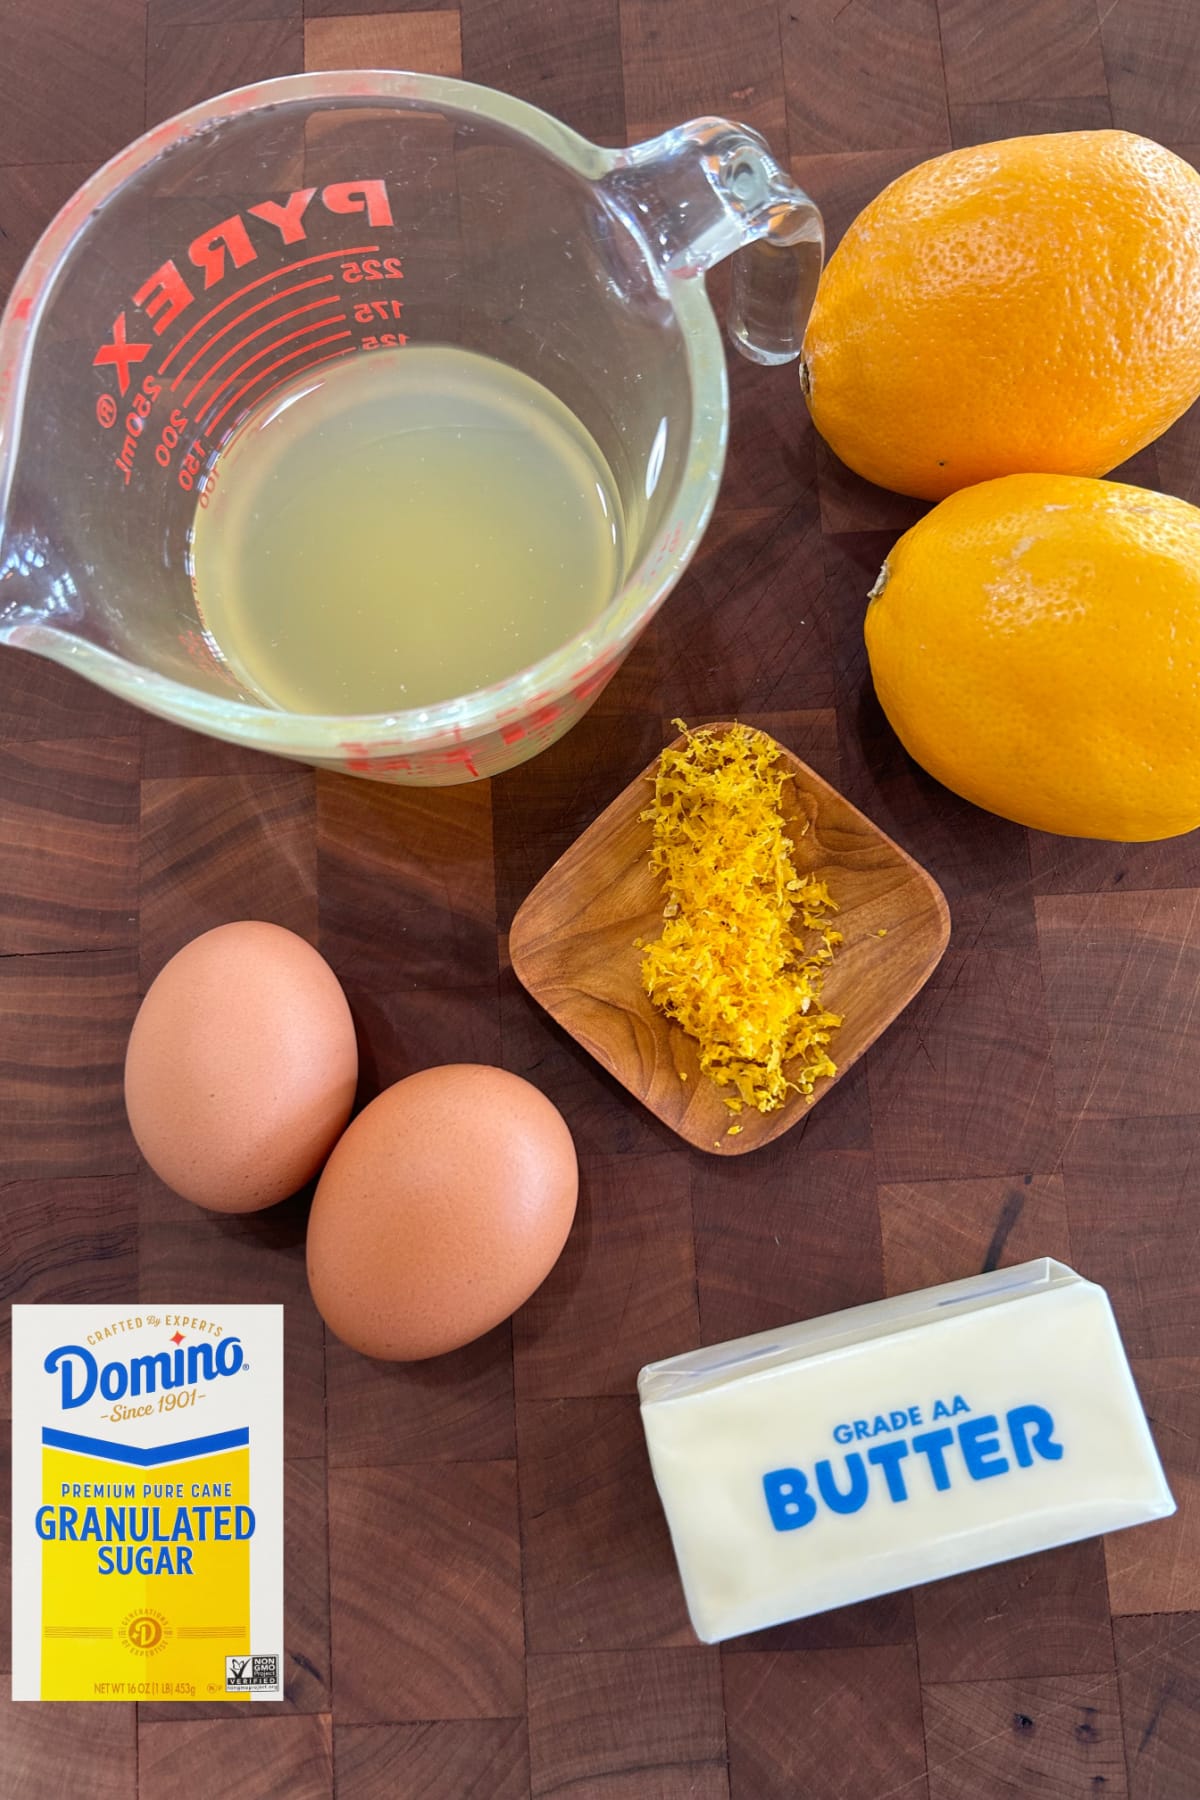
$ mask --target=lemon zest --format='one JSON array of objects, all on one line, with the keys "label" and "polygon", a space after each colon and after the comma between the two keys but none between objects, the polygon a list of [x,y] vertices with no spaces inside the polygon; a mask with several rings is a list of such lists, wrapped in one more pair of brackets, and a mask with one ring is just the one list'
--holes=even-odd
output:
[{"label": "lemon zest", "polygon": [[[781,1105],[792,1090],[812,1101],[816,1082],[837,1072],[827,1047],[843,1017],[824,1008],[821,995],[825,972],[843,938],[828,920],[838,909],[824,882],[797,873],[781,810],[782,785],[792,776],[779,766],[778,751],[764,734],[737,723],[721,734],[691,730],[677,720],[686,742],[659,758],[653,803],[639,816],[653,824],[651,867],[664,878],[663,929],[654,942],[639,941],[643,985],[650,1000],[700,1044],[700,1068],[721,1089],[724,1102],[734,1115],[747,1106],[766,1114]],[[816,937],[806,943],[795,926]]]}]

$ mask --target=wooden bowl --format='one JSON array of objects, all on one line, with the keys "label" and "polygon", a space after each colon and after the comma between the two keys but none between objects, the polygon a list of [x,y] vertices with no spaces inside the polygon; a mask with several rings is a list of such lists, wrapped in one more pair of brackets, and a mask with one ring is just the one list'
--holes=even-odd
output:
[{"label": "wooden bowl", "polygon": [[[941,888],[913,859],[784,745],[775,746],[795,777],[784,785],[782,803],[798,872],[826,881],[839,910],[832,922],[845,937],[825,978],[824,1003],[845,1018],[828,1045],[838,1076],[818,1080],[812,1102],[793,1092],[774,1112],[730,1114],[716,1086],[699,1071],[698,1044],[651,1004],[641,985],[637,939],[658,936],[664,902],[661,880],[648,866],[653,827],[639,816],[650,803],[658,758],[583,833],[528,896],[513,921],[509,944],[513,967],[528,992],[645,1106],[693,1147],[722,1155],[743,1155],[780,1137],[824,1097],[923,986],[945,951],[951,925]],[[727,721],[702,728],[721,732]],[[732,1122],[743,1129],[728,1136]]]}]

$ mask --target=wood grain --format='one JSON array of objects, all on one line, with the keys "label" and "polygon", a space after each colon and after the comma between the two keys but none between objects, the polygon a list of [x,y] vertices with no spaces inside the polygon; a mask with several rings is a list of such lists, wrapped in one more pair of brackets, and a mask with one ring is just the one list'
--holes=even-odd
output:
[{"label": "wood grain", "polygon": [[889,1645],[911,1645],[915,1635],[912,1593],[898,1592],[825,1613],[775,1626],[728,1641],[720,1648],[723,1657],[764,1652],[795,1651],[819,1652]]},{"label": "wood grain", "polygon": [[728,1800],[719,1661],[712,1649],[652,1650],[529,1657],[529,1716],[532,1793],[534,1797],[579,1793],[595,1795],[602,1800]]},{"label": "wood grain", "polygon": [[70,1800],[83,1790],[99,1800],[123,1800],[136,1791],[138,1763],[136,1705],[128,1704],[57,1703],[52,1706],[12,1702],[6,1692],[0,1694],[0,1741],[4,1748],[4,1778],[14,1796],[26,1793],[43,1800]]},{"label": "wood grain", "polygon": [[721,1165],[697,1184],[693,1202],[698,1229],[697,1270],[703,1340],[719,1342],[815,1315],[814,1297],[820,1295],[820,1311],[837,1310],[863,1302],[881,1292],[881,1257],[873,1159],[869,1149],[821,1149],[809,1141],[819,1125],[819,1109],[803,1127],[805,1148],[801,1170],[786,1139],[765,1149],[754,1162],[754,1205],[743,1204],[744,1178],[736,1165]]},{"label": "wood grain", "polygon": [[875,488],[841,461],[823,440],[819,440],[816,453],[820,502],[821,530],[829,537],[858,532],[887,532],[894,537],[905,531],[929,510],[925,503],[909,497]]},{"label": "wood grain", "polygon": [[1192,1221],[1200,1190],[1200,1172],[1195,1169],[1196,1117],[1157,1117],[1077,1120],[1070,1127],[1062,1155],[1072,1241],[1080,1268],[1108,1289],[1130,1355],[1142,1358],[1200,1355],[1200,1257]]},{"label": "wood grain", "polygon": [[0,745],[0,858],[11,874],[0,902],[0,955],[60,950],[119,948],[136,941],[138,912],[138,818],[136,781],[140,742],[136,737],[88,742],[77,739],[31,745]]},{"label": "wood grain", "polygon": [[508,1718],[524,1709],[524,1679],[516,1473],[512,1462],[453,1463],[329,1470],[329,1516],[334,1697],[338,1718],[348,1723],[382,1723],[417,1719]]},{"label": "wood grain", "polygon": [[304,1262],[304,1210],[291,1203],[263,1214],[211,1218],[171,1196],[175,1206],[192,1216],[180,1222],[156,1216],[155,1197],[166,1192],[152,1176],[142,1187],[140,1199],[138,1299],[153,1304],[197,1287],[197,1271],[231,1303],[267,1302],[284,1306],[284,1345],[288,1385],[284,1444],[287,1457],[312,1457],[325,1454],[323,1325],[308,1300]]},{"label": "wood grain", "polygon": [[544,0],[466,0],[462,14],[462,73],[467,79],[508,92],[554,115],[598,143],[622,145],[627,141],[619,0],[555,0],[553,34],[547,33]]},{"label": "wood grain", "polygon": [[878,1197],[886,1291],[898,1295],[960,1278],[972,1272],[1014,1265],[1045,1255],[1072,1264],[1072,1250],[1062,1174],[1036,1175],[1026,1173],[983,1180],[886,1184],[879,1186]]},{"label": "wood grain", "polygon": [[647,138],[700,114],[715,113],[739,119],[769,137],[780,156],[786,153],[786,114],[777,7],[768,0],[706,0],[690,14],[686,49],[681,34],[683,19],[654,0],[619,0],[627,127],[631,142]]},{"label": "wood grain", "polygon": [[341,979],[363,979],[368,987],[381,987],[377,972],[387,968],[386,986],[427,989],[473,987],[495,980],[497,972],[495,885],[492,855],[491,795],[487,783],[460,789],[405,789],[322,774],[317,775],[317,852],[320,944]]},{"label": "wood grain", "polygon": [[[1191,1077],[1200,1043],[1200,1022],[1178,1004],[1178,994],[1192,992],[1200,980],[1199,896],[1193,891],[1038,898],[1036,914],[1051,1036],[1056,1095],[1063,1110],[1078,1114],[1185,1114],[1195,1110],[1195,1087]],[[1088,979],[1082,979],[1081,959],[1087,957]]]},{"label": "wood grain", "polygon": [[304,65],[303,40],[299,18],[293,15],[270,19],[265,14],[243,21],[226,20],[184,24],[170,17],[150,26],[147,42],[146,125],[152,125],[214,95],[273,76],[299,73]]},{"label": "wood grain", "polygon": [[947,96],[950,104],[1023,100],[1051,97],[1057,106],[1076,96],[1105,96],[1106,80],[1097,10],[1090,0],[1018,0],[1008,8],[1003,35],[989,28],[991,9],[986,0],[937,0]]},{"label": "wood grain", "polygon": [[[384,15],[435,10],[457,10],[457,0],[374,0],[369,9],[372,14]],[[304,0],[305,18],[355,16],[364,13],[363,0]],[[256,5],[259,0],[239,0],[239,4]],[[194,0],[198,4],[208,4],[210,0]]]},{"label": "wood grain", "polygon": [[952,948],[896,1033],[882,1040],[869,1068],[877,1171],[884,1181],[993,1175],[1007,1168],[1028,1172],[1052,1170],[1067,1131],[1056,1116],[1041,973],[1036,961],[1019,947]]},{"label": "wood grain", "polygon": [[408,69],[455,78],[463,73],[459,14],[456,10],[407,11],[395,13],[361,13],[334,19],[310,17],[304,27],[304,64],[307,69]]},{"label": "wood grain", "polygon": [[[650,679],[625,681],[625,670],[602,699],[612,704],[586,714],[569,736],[533,761],[515,768],[493,785],[494,841],[499,922],[506,933],[515,913],[536,884],[613,798],[659,751],[664,741],[656,700],[656,676],[647,662]],[[650,649],[659,641],[656,627]]]},{"label": "wood grain", "polygon": [[303,10],[302,0],[147,0],[147,17],[151,28],[178,25],[274,20],[278,19],[299,20]]},{"label": "wood grain", "polygon": [[[0,1800],[160,1800],[168,1793],[353,1800],[1030,1800],[1196,1800],[1200,1789],[1200,1185],[1194,1081],[1200,834],[1155,845],[1086,844],[1023,831],[954,799],[909,762],[875,703],[863,646],[864,599],[896,536],[925,509],[854,477],[814,435],[793,369],[757,368],[729,354],[730,447],[713,523],[688,572],[591,712],[559,745],[490,784],[433,794],[374,787],[240,750],[138,713],[44,659],[0,651],[0,1298],[31,1303],[212,1295],[286,1306],[286,1700],[281,1708],[14,1706],[0,1699]],[[615,146],[712,112],[756,126],[824,209],[831,246],[883,185],[950,146],[1033,132],[1116,127],[1146,133],[1200,165],[1200,32],[1183,0],[321,0],[41,0],[8,8],[0,66],[0,289],[7,290],[48,219],[102,161],[170,111],[260,76],[367,63],[432,69],[503,88]],[[1180,1510],[1153,1525],[748,1636],[716,1651],[694,1645],[641,1441],[634,1389],[640,1363],[712,1341],[1044,1253],[1066,1259],[1109,1289]],[[952,946],[925,990],[797,1129],[744,1164],[693,1151],[641,1106],[527,995],[510,967],[507,930],[532,888],[672,735],[671,720],[737,716],[761,722],[936,877],[954,918]],[[192,934],[246,914],[278,920],[320,947],[346,985],[360,1042],[360,1101],[429,1062],[498,1061],[547,1091],[569,1120],[582,1163],[579,1220],[559,1267],[509,1326],[434,1366],[380,1366],[328,1339],[306,1293],[304,1194],[255,1219],[213,1219],[175,1198],[139,1165],[120,1100],[123,1050],[140,991]],[[1200,503],[1200,413],[1190,412],[1120,475]],[[425,169],[415,257],[448,212],[450,161]],[[0,1668],[8,1670],[8,1446],[0,1449]],[[0,1316],[0,1417],[8,1414],[8,1306]],[[724,308],[729,271],[715,270],[708,291]]]},{"label": "wood grain", "polygon": [[1195,1771],[1200,1765],[1200,1685],[1196,1677],[1194,1654],[1200,1614],[1138,1617],[1113,1621],[1125,1738],[1130,1800],[1185,1800],[1195,1786]]},{"label": "wood grain", "polygon": [[[810,1105],[797,1089],[773,1113],[741,1112],[735,1133],[719,1090],[702,1075],[695,1043],[651,1004],[642,989],[635,944],[658,935],[663,901],[660,881],[649,868],[652,830],[644,815],[657,757],[607,808],[546,875],[513,919],[509,955],[522,983],[550,1014],[661,1120],[694,1147],[736,1157],[770,1143],[809,1115]],[[824,1098],[930,976],[946,944],[950,923],[940,891],[927,874],[786,746],[772,739],[776,759],[791,775],[779,802],[799,873],[825,883],[838,905],[837,925],[845,940],[826,975],[823,1003],[844,1017],[832,1046],[839,1074],[820,1081],[811,1105]],[[719,735],[730,721],[705,722],[703,728]],[[742,721],[755,726],[753,710]]]},{"label": "wood grain", "polygon": [[[210,1772],[204,1784],[216,1800],[231,1800],[250,1783],[263,1800],[329,1800],[333,1794],[331,1733],[328,1719],[271,1717],[189,1721],[169,1723],[138,1722],[138,1791],[150,1800],[172,1800],[200,1768]],[[211,1772],[216,1765],[229,1773],[214,1783]]]},{"label": "wood grain", "polygon": [[1099,1674],[1112,1668],[1112,1646],[1103,1546],[1095,1539],[1006,1564],[999,1564],[913,1590],[924,1681],[945,1682],[1065,1673]]},{"label": "wood grain", "polygon": [[140,978],[147,987],[172,955],[217,919],[255,918],[268,920],[313,941],[317,924],[313,772],[296,767],[279,772],[144,780],[141,785]]},{"label": "wood grain", "polygon": [[0,958],[0,1139],[3,1143],[6,1181],[41,1175],[60,1179],[78,1176],[93,1179],[132,1171],[137,1158],[123,1113],[122,1080],[125,1047],[137,1006],[136,954],[130,950],[85,951]]},{"label": "wood grain", "polygon": [[142,132],[146,62],[144,0],[106,0],[103,31],[97,31],[90,10],[78,0],[45,0],[23,18],[20,29],[11,31],[6,44],[3,105],[0,109],[0,165],[88,162],[93,168]]},{"label": "wood grain", "polygon": [[[676,735],[669,722],[677,716],[694,725],[718,712],[743,714],[828,707],[833,695],[824,623],[819,608],[808,603],[821,583],[821,543],[815,504],[800,502],[785,511],[759,509],[723,512],[715,521],[701,552],[654,635],[658,654],[653,684],[665,725],[663,742]],[[764,660],[760,648],[765,641],[780,644],[779,655]]]},{"label": "wood grain", "polygon": [[336,1790],[339,1800],[393,1800],[402,1795],[415,1800],[522,1800],[529,1792],[528,1753],[524,1719],[446,1721],[395,1726],[334,1727]]},{"label": "wood grain", "polygon": [[1200,141],[1200,46],[1190,8],[1173,5],[1172,0],[1140,0],[1136,6],[1120,0],[1114,6],[1100,8],[1100,27],[1114,126],[1170,142],[1174,139]]},{"label": "wood grain", "polygon": [[1050,98],[950,103],[952,141],[955,148],[991,142],[1003,138],[1066,130],[1102,130],[1112,128],[1112,108],[1107,91],[1096,95],[1074,97],[1062,101]]},{"label": "wood grain", "polygon": [[1015,1779],[1023,1784],[1017,1792],[1068,1797],[1102,1795],[1105,1800],[1125,1800],[1127,1791],[1115,1676],[1082,1680],[1051,1676],[1034,1681],[956,1682],[925,1687],[925,1714],[930,1800],[1012,1800]]},{"label": "wood grain", "polygon": [[805,4],[786,4],[780,10],[791,152],[802,154],[918,147],[928,154],[949,147],[949,129],[936,0],[866,0],[847,30],[843,0],[805,0]]},{"label": "wood grain", "polygon": [[1035,895],[1085,895],[1118,891],[1193,889],[1200,883],[1200,839],[1195,834],[1154,843],[1134,843],[1117,846],[1093,840],[1064,839],[1031,830],[1028,837]]},{"label": "wood grain", "polygon": [[[56,210],[65,203],[94,170],[90,161],[0,166],[0,214],[4,228],[0,240],[0,286],[7,295],[29,253]],[[20,655],[30,682],[62,672],[30,655]],[[21,700],[22,684],[16,681],[4,684],[3,709]],[[93,688],[93,708],[104,705],[111,711],[125,711],[121,704]],[[85,696],[84,685],[64,676],[61,684],[79,692],[81,701]],[[4,733],[5,711],[0,709],[0,735]],[[127,718],[137,719],[131,708]]]},{"label": "wood grain", "polygon": [[802,1652],[740,1654],[722,1653],[728,1727],[731,1800],[791,1800],[814,1780],[824,1800],[859,1800],[859,1796],[884,1794],[889,1787],[914,1800],[924,1800],[926,1787],[920,1689],[914,1649],[906,1646],[830,1650],[821,1654]]},{"label": "wood grain", "polygon": [[[746,363],[727,347],[726,358],[730,376],[730,441],[736,433],[737,452],[727,457],[714,514],[718,521],[725,513],[766,510],[784,513],[802,504],[812,518],[816,491],[816,458],[819,442],[800,393],[798,372],[790,367],[782,371]],[[709,278],[709,294],[720,307],[728,273],[728,265],[718,265]],[[660,622],[670,617],[664,610]],[[702,554],[709,538],[700,545]]]},{"label": "wood grain", "polygon": [[635,1393],[638,1370],[646,1363],[699,1345],[691,1171],[679,1157],[663,1154],[642,1159],[634,1175],[620,1156],[589,1155],[582,1160],[577,1218],[559,1263],[513,1320],[516,1391],[521,1399]]},{"label": "wood grain", "polygon": [[[136,1177],[118,1175],[99,1183],[93,1178],[13,1181],[5,1184],[0,1219],[0,1269],[4,1283],[30,1304],[125,1303],[136,1290],[138,1271],[138,1219]],[[0,1420],[11,1417],[11,1316],[7,1307],[0,1322]]]},{"label": "wood grain", "polygon": [[1191,1429],[1195,1394],[1200,1377],[1200,1359],[1183,1357],[1133,1362],[1133,1370],[1178,1509],[1173,1517],[1156,1522],[1143,1532],[1122,1532],[1109,1537],[1105,1544],[1109,1599],[1113,1614],[1154,1614],[1200,1610],[1200,1442]]},{"label": "wood grain", "polygon": [[[0,695],[0,740],[20,742],[57,741],[73,738],[99,739],[137,736],[142,729],[144,717],[121,701],[59,666],[24,651],[14,649],[5,651],[10,672]],[[47,203],[39,221],[45,225],[58,205]],[[54,174],[58,171],[22,171],[29,175]],[[32,249],[34,232],[25,248]],[[72,172],[78,165],[65,165]]]},{"label": "wood grain", "polygon": [[408,1365],[381,1362],[361,1356],[328,1335],[325,1356],[328,1454],[332,1464],[353,1466],[434,1461],[498,1461],[516,1458],[511,1329],[507,1322],[474,1343],[431,1361]]},{"label": "wood grain", "polygon": [[644,1444],[635,1400],[615,1397],[520,1403],[518,1411],[526,1631],[529,1653],[631,1649],[695,1644],[672,1559],[667,1529],[653,1491],[644,1478]]},{"label": "wood grain", "polygon": [[505,1067],[535,1082],[570,1120],[577,1151],[582,1156],[613,1154],[630,1159],[652,1156],[673,1146],[673,1133],[644,1108],[630,1106],[626,1090],[531,998],[510,968],[501,978],[500,1009]]}]

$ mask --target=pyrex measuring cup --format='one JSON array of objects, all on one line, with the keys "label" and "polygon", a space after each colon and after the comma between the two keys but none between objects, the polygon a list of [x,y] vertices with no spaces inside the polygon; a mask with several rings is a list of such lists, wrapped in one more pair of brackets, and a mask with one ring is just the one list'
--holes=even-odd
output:
[{"label": "pyrex measuring cup", "polygon": [[[823,255],[820,215],[748,129],[704,118],[626,151],[603,151],[531,106],[471,84],[403,73],[364,72],[283,78],[216,98],[156,128],[95,174],[54,220],[28,260],[0,323],[0,639],[57,660],[150,711],[221,738],[353,773],[411,783],[444,785],[494,773],[528,757],[562,734],[591,703],[684,569],[708,520],[720,478],[728,423],[724,359],[702,272],[733,253],[731,335],[751,359],[778,363],[796,357]],[[336,359],[409,343],[458,345],[508,363],[551,389],[590,431],[613,472],[626,518],[625,579],[600,619],[538,662],[499,684],[436,705],[374,716],[310,716],[275,709],[247,689],[206,627],[189,572],[195,509],[212,503],[216,454],[240,422],[284,382]]]}]

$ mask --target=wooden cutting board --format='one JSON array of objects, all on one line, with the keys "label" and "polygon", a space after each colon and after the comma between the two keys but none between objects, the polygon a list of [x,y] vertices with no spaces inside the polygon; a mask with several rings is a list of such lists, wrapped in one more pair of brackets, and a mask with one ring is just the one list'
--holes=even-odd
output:
[{"label": "wooden cutting board", "polygon": [[[23,1799],[204,1793],[339,1800],[885,1800],[997,1800],[1036,1795],[1192,1800],[1200,1790],[1200,1416],[1198,841],[1131,847],[1056,841],[983,816],[918,773],[888,731],[871,695],[860,633],[865,594],[914,504],[870,489],[836,464],[808,428],[794,372],[731,361],[732,443],[717,515],[691,571],[595,709],[562,744],[490,785],[431,793],[373,786],[243,754],[146,719],[41,662],[0,651],[0,1286],[7,1299],[126,1306],[153,1296],[280,1300],[287,1306],[287,1702],[248,1719],[204,1706],[0,1706],[0,1792]],[[309,66],[405,66],[461,74],[531,98],[603,143],[627,143],[699,113],[730,113],[759,128],[819,200],[834,243],[858,207],[906,167],[949,146],[1013,133],[1119,124],[1199,155],[1200,39],[1189,0],[1042,0],[1018,10],[961,0],[847,7],[815,0],[428,0],[226,0],[53,0],[8,10],[0,69],[0,280],[8,283],[52,210],[142,127],[225,87]],[[640,1364],[694,1346],[1043,1253],[1066,1259],[1110,1290],[1181,1511],[1175,1519],[710,1649],[692,1641],[644,1454],[634,1394]],[[800,1128],[736,1161],[687,1148],[529,999],[507,962],[514,911],[554,862],[673,735],[671,720],[736,716],[768,729],[933,874],[951,906],[954,941],[918,997]],[[277,920],[318,944],[346,985],[361,1031],[364,1095],[433,1060],[493,1059],[537,1082],[570,1120],[583,1172],[579,1221],[560,1266],[514,1322],[458,1356],[409,1370],[365,1363],[325,1336],[304,1288],[304,1199],[250,1220],[208,1219],[176,1200],[141,1170],[121,1112],[121,1055],[139,995],[168,956],[195,932],[242,915]],[[1125,474],[1200,502],[1200,424],[1188,416]]]}]

